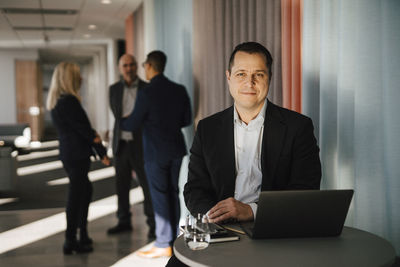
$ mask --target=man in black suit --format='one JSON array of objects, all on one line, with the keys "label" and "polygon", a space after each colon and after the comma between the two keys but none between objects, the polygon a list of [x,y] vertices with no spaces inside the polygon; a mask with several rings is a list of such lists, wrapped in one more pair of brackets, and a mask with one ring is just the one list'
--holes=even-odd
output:
[{"label": "man in black suit", "polygon": [[201,213],[208,213],[210,219],[215,222],[221,222],[231,220],[246,221],[255,219],[258,199],[260,191],[277,190],[312,189],[320,189],[321,167],[319,156],[319,151],[313,131],[313,125],[311,119],[298,113],[277,106],[266,99],[272,74],[272,57],[268,50],[259,43],[247,42],[237,46],[231,55],[226,75],[230,92],[234,100],[234,105],[199,122],[191,150],[188,179],[184,189],[185,203],[192,214]]},{"label": "man in black suit", "polygon": [[132,230],[129,196],[132,176],[132,171],[134,171],[143,190],[144,198],[144,212],[147,217],[147,223],[149,227],[148,237],[152,239],[155,235],[155,222],[153,209],[144,167],[142,143],[142,133],[140,128],[133,132],[120,130],[120,122],[122,118],[128,116],[134,108],[136,101],[136,95],[145,88],[148,84],[137,77],[137,63],[135,59],[132,55],[126,54],[119,59],[119,70],[122,76],[122,80],[110,86],[109,91],[109,99],[111,109],[115,118],[112,145],[115,160],[116,178],[116,188],[118,199],[118,208],[117,215],[119,224],[107,230],[109,235]]},{"label": "man in black suit", "polygon": [[153,258],[172,255],[172,245],[177,235],[180,213],[178,179],[183,156],[187,153],[184,139],[181,128],[191,124],[191,110],[190,101],[184,86],[175,83],[166,78],[163,74],[166,63],[166,55],[160,51],[154,51],[148,54],[144,66],[146,74],[146,79],[150,80],[149,86],[144,90],[138,92],[137,101],[133,112],[127,119],[122,121],[122,128],[128,130],[136,130],[143,126],[143,141],[145,168],[148,179],[155,214],[156,226],[156,239],[154,247],[147,251],[139,251],[138,256]]}]

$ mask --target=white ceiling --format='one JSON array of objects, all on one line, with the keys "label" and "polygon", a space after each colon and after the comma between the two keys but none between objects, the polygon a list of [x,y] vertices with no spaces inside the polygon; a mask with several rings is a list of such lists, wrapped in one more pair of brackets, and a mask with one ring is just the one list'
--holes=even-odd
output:
[{"label": "white ceiling", "polygon": [[[0,8],[20,8],[69,9],[78,10],[78,13],[73,15],[53,15],[31,14],[10,14],[0,11],[0,47],[30,47],[47,48],[61,45],[65,47],[69,47],[75,43],[91,43],[97,40],[114,39],[123,39],[125,20],[140,4],[144,0],[111,0],[111,4],[102,4],[100,0],[0,0]],[[58,30],[15,30],[14,27],[65,27],[72,28],[72,31]],[[87,27],[92,24],[97,26],[96,30],[91,30]],[[45,35],[48,35],[48,42],[45,41]]]}]

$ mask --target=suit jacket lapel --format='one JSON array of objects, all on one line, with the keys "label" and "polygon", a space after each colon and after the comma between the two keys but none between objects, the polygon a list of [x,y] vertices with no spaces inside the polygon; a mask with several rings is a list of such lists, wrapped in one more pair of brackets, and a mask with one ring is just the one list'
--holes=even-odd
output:
[{"label": "suit jacket lapel", "polygon": [[277,165],[283,146],[286,133],[286,126],[283,119],[280,114],[276,106],[272,103],[268,101],[264,125],[263,142],[262,147],[261,164],[263,176],[262,185],[262,190],[266,190],[270,189],[274,181],[275,177],[274,177]]},{"label": "suit jacket lapel", "polygon": [[117,114],[116,119],[118,119],[119,120],[122,116],[122,104],[123,97],[124,85],[122,81],[120,81],[118,87],[115,89],[117,89],[116,96],[116,110]]},{"label": "suit jacket lapel", "polygon": [[[117,89],[116,96],[116,110],[118,115],[118,119],[120,119],[122,116],[122,106],[124,87],[124,82],[121,80],[119,83],[119,84],[116,89]],[[140,79],[139,78],[138,89],[139,90],[140,90],[146,86],[147,84]]]},{"label": "suit jacket lapel", "polygon": [[222,141],[218,143],[222,146],[218,148],[224,154],[223,158],[219,159],[221,166],[223,176],[220,178],[223,179],[223,186],[224,187],[223,194],[224,194],[223,199],[234,196],[235,188],[236,172],[235,161],[234,138],[233,112],[233,111],[233,105],[225,113],[221,118],[219,134],[218,138]]}]

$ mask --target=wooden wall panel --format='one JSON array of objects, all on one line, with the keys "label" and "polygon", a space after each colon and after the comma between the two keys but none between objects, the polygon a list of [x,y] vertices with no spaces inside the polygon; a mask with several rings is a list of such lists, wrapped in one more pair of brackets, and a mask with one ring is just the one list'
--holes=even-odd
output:
[{"label": "wooden wall panel", "polygon": [[[28,123],[31,128],[31,137],[32,141],[40,141],[43,133],[44,117],[43,97],[42,76],[39,63],[35,61],[16,60],[15,64],[16,84],[17,117],[17,123]],[[30,115],[30,107],[39,107],[40,113],[37,115]]]}]

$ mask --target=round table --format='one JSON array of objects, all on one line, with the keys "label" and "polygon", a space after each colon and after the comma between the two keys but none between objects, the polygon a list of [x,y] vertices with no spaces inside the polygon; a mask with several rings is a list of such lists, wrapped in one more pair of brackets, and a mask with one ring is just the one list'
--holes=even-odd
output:
[{"label": "round table", "polygon": [[303,266],[348,267],[361,266],[365,267],[390,266],[394,263],[396,255],[393,247],[389,242],[382,238],[368,232],[353,228],[348,227],[344,227],[341,235],[337,237],[309,238],[277,239],[270,239],[254,240],[245,235],[240,235],[240,241],[236,241],[210,244],[209,247],[203,250],[195,251],[191,250],[186,246],[182,234],[174,243],[174,252],[176,257],[184,263],[190,266],[276,266],[284,267]]}]

